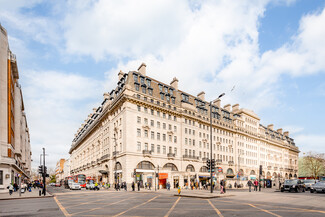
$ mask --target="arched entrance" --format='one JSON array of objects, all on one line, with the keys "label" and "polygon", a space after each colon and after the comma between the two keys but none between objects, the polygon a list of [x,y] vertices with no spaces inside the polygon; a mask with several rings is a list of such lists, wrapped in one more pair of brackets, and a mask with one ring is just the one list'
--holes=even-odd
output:
[{"label": "arched entrance", "polygon": [[290,180],[292,178],[292,174],[290,172],[289,177]]},{"label": "arched entrance", "polygon": [[194,166],[190,164],[186,167],[186,172],[195,172]]},{"label": "arched entrance", "polygon": [[118,183],[122,182],[122,166],[120,162],[116,162],[114,168],[114,183]]},{"label": "arched entrance", "polygon": [[149,161],[142,161],[138,163],[135,170],[136,171],[134,179],[135,179],[135,182],[140,182],[140,187],[148,187],[150,190],[153,185],[154,187],[155,181],[154,183],[155,175],[155,166]]},{"label": "arched entrance", "polygon": [[169,181],[172,187],[177,188],[179,184],[179,176],[172,176],[172,172],[174,172],[178,171],[178,169],[176,165],[172,163],[167,163],[163,166],[163,170],[167,171],[167,173],[159,173],[158,178],[159,182],[159,186],[163,188],[167,187],[166,186],[167,181],[169,174],[171,174],[170,177],[171,178],[173,182],[171,184],[171,180],[168,180],[168,183]]},{"label": "arched entrance", "polygon": [[228,168],[227,170],[226,177],[229,178],[233,178],[235,175],[232,168]]}]

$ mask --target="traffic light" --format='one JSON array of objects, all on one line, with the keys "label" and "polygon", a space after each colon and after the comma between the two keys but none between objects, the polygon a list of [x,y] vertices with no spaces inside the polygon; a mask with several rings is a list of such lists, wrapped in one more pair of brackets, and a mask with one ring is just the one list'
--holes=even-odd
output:
[{"label": "traffic light", "polygon": [[215,159],[212,159],[211,162],[211,167],[213,173],[215,169]]},{"label": "traffic light", "polygon": [[38,171],[41,175],[43,172],[43,166],[39,166],[38,169]]},{"label": "traffic light", "polygon": [[44,173],[47,174],[47,168],[48,167],[44,166]]},{"label": "traffic light", "polygon": [[207,159],[207,163],[206,164],[209,171],[211,168],[211,164],[210,159]]}]

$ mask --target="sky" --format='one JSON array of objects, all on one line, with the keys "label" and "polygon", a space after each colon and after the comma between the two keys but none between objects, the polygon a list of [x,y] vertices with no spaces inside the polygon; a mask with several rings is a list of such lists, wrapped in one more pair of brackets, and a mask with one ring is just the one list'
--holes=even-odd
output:
[{"label": "sky", "polygon": [[325,105],[325,1],[321,0],[200,0],[140,0],[136,1],[128,0],[113,1],[107,0],[90,0],[76,1],[64,0],[50,1],[36,0],[22,1],[0,0],[0,23],[7,29],[11,51],[16,54],[26,113],[31,136],[33,167],[39,165],[39,156],[44,146],[47,153],[47,165],[54,168],[57,161],[61,158],[69,158],[68,152],[75,133],[94,107],[98,107],[103,99],[103,93],[115,88],[117,81],[117,73],[121,70],[125,72],[136,70],[142,62],[147,63],[147,75],[169,84],[175,76],[179,79],[179,89],[194,95],[205,90],[207,100],[213,100],[222,93],[226,94],[222,99],[222,105],[239,103],[243,107],[254,111],[260,118],[263,125],[274,124],[275,129],[281,128],[290,132],[302,154],[311,151],[325,153],[324,109]]}]

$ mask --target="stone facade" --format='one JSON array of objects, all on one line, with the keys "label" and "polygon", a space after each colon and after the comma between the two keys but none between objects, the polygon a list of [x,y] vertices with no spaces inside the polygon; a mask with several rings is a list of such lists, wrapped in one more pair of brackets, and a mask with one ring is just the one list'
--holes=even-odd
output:
[{"label": "stone facade", "polygon": [[59,183],[63,184],[64,178],[64,165],[66,161],[65,159],[61,159],[57,162],[55,171],[56,179],[56,183]]},{"label": "stone facade", "polygon": [[30,178],[31,172],[31,153],[29,129],[27,123],[21,86],[18,82],[19,76],[16,57],[9,49],[8,38],[6,30],[0,25],[0,192],[5,192],[7,191],[6,187],[12,182],[18,182],[18,176],[21,175],[23,180]]},{"label": "stone facade", "polygon": [[[210,103],[205,101],[205,95],[203,91],[195,97],[178,89],[178,81],[175,77],[169,86],[146,75],[146,65],[142,64],[137,71],[131,71],[127,73],[118,72],[119,80],[116,88],[109,93],[104,93],[104,99],[100,106],[94,109],[76,133],[70,149],[70,162],[71,174],[84,174],[88,177],[92,177],[101,182],[125,182],[129,185],[134,181],[155,184],[159,182],[159,186],[164,187],[168,181],[172,188],[178,185],[184,186],[197,182],[203,185],[207,182],[209,175],[206,165],[206,161],[210,156]],[[264,178],[272,180],[276,182],[280,179],[297,176],[299,151],[288,132],[283,133],[281,129],[273,130],[273,124],[266,127],[260,124],[260,118],[252,111],[240,108],[238,104],[232,106],[228,104],[222,107],[220,99],[211,103],[212,113],[212,158],[216,159],[218,171],[214,175],[215,180],[227,179],[229,183],[242,180],[253,179],[258,176],[259,166],[262,165]],[[155,173],[159,173],[159,180],[155,178]]]}]

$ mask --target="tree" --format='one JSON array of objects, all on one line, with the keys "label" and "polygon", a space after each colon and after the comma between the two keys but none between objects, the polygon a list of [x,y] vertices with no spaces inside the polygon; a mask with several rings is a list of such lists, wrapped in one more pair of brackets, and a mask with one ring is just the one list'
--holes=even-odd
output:
[{"label": "tree", "polygon": [[56,175],[54,174],[52,175],[50,175],[50,183],[56,183]]},{"label": "tree", "polygon": [[324,164],[325,162],[325,158],[324,154],[314,153],[310,152],[305,156],[303,158],[303,170],[305,170],[305,173],[309,175],[311,177],[315,179],[324,174],[324,170],[325,168]]}]

